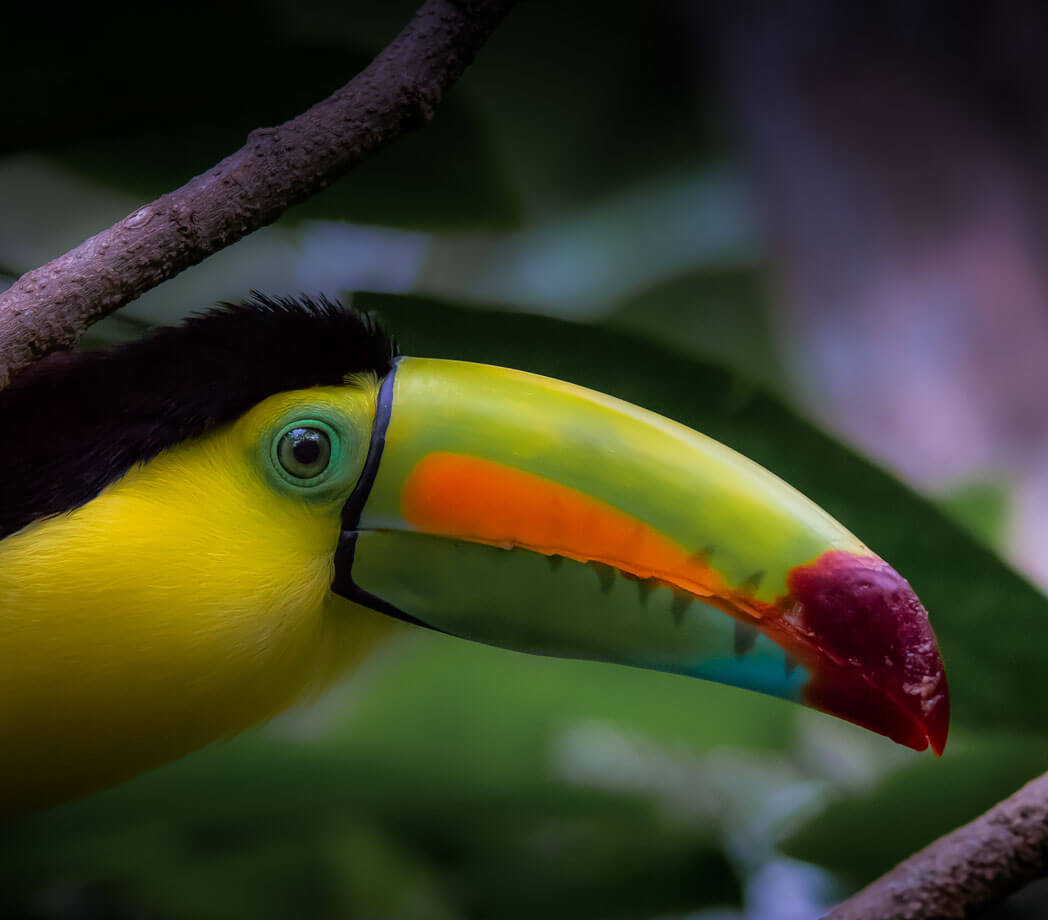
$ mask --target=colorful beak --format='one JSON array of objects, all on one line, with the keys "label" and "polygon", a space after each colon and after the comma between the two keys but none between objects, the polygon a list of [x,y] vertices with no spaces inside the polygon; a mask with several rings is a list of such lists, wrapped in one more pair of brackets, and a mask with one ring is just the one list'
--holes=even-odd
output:
[{"label": "colorful beak", "polygon": [[344,510],[344,533],[336,559],[335,591],[376,609],[457,636],[538,654],[604,660],[705,678],[791,699],[871,729],[913,748],[944,750],[950,707],[944,669],[926,612],[906,581],[830,516],[771,473],[711,439],[643,409],[574,385],[512,370],[454,361],[403,358],[382,385],[369,458],[360,483]]}]

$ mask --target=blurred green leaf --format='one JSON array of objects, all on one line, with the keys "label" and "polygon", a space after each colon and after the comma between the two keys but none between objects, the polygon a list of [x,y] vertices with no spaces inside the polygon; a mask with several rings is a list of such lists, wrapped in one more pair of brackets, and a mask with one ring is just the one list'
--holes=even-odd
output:
[{"label": "blurred green leaf", "polygon": [[[192,3],[167,21],[151,22],[107,12],[83,20],[79,34],[70,22],[61,32],[58,40],[76,34],[76,43],[63,55],[50,46],[34,55],[32,36],[54,34],[46,25],[23,29],[21,47],[6,60],[6,94],[0,95],[0,118],[20,128],[0,138],[0,154],[29,150],[51,153],[64,168],[148,200],[173,190],[242,146],[253,129],[281,124],[332,93],[364,67],[410,18],[410,11],[371,45],[352,32],[341,42],[326,34],[306,35],[281,28],[277,10],[241,2],[219,5]],[[517,200],[500,167],[490,137],[467,94],[459,91],[441,103],[439,117],[367,160],[326,191],[290,211],[284,221],[327,218],[409,227],[509,227],[517,223]],[[342,16],[352,25],[354,10],[342,8]]]},{"label": "blurred green leaf", "polygon": [[767,387],[783,387],[785,379],[768,318],[768,298],[763,277],[753,268],[725,268],[695,271],[657,285],[633,297],[608,318],[607,326],[635,334],[724,367],[731,367]]},{"label": "blurred green leaf", "polygon": [[1048,760],[1048,742],[1044,738],[1016,737],[990,739],[944,757],[940,762],[926,758],[892,774],[871,789],[836,802],[786,841],[784,849],[793,857],[817,863],[838,873],[857,889],[889,870],[901,859],[921,849],[932,840],[968,822],[1045,770]]},{"label": "blurred green leaf", "polygon": [[1009,515],[1009,490],[1003,483],[988,481],[972,481],[938,496],[937,503],[953,520],[978,539],[995,549],[1004,543]]},{"label": "blurred green leaf", "polygon": [[[425,760],[377,757],[364,741],[313,746],[274,743],[255,732],[228,746],[219,746],[100,795],[13,823],[0,841],[0,853],[9,883],[0,898],[40,892],[57,883],[101,887],[124,904],[152,905],[162,916],[196,918],[317,916],[341,909],[351,916],[410,917],[566,915],[624,918],[682,909],[695,904],[738,903],[739,885],[709,833],[667,823],[641,798],[567,787],[535,774],[524,781],[484,787],[431,768]],[[412,726],[388,725],[386,735],[411,730]],[[440,743],[440,734],[427,733],[431,747]],[[461,752],[465,761],[484,749]]]},{"label": "blurred green leaf", "polygon": [[[501,164],[520,197],[526,215],[564,213],[609,195],[636,180],[704,161],[721,140],[713,138],[706,110],[711,104],[695,78],[695,65],[708,59],[696,46],[703,36],[677,4],[619,2],[532,0],[517,5],[478,55],[460,84],[482,110]],[[364,36],[378,48],[405,23],[417,5],[412,0],[347,4],[338,0],[304,0],[293,5],[269,4],[287,28],[315,40],[357,42]]]},{"label": "blurred green leaf", "polygon": [[[537,0],[517,7],[442,105],[433,121],[365,162],[317,198],[292,210],[286,220],[321,217],[418,228],[503,228],[519,224],[522,214],[563,213],[643,178],[703,163],[720,149],[710,134],[693,70],[694,51],[684,15],[671,5]],[[20,128],[0,140],[0,153],[27,150],[56,152],[64,166],[148,198],[171,190],[240,147],[251,130],[284,122],[344,84],[403,28],[419,4],[370,0],[205,4],[194,0],[149,22],[108,9],[90,17],[74,11],[57,35],[43,6],[21,9],[7,31],[21,36],[5,60],[7,93],[0,96],[0,118]]]},{"label": "blurred green leaf", "polygon": [[[379,762],[412,762],[422,759],[432,774],[454,777],[466,787],[497,786],[527,781],[546,772],[549,745],[555,732],[570,721],[606,721],[664,743],[683,744],[696,751],[721,746],[752,750],[780,750],[790,743],[793,707],[782,701],[739,692],[731,688],[649,671],[529,656],[436,635],[424,649],[405,654],[396,671],[405,678],[386,681],[379,692],[360,701],[352,720],[332,734],[373,753]],[[428,698],[420,705],[418,688],[424,687]]]}]

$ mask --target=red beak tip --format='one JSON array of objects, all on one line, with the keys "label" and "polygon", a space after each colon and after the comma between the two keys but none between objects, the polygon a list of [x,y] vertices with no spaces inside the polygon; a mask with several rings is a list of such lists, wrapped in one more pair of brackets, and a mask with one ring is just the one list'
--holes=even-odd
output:
[{"label": "red beak tip", "polygon": [[799,602],[803,628],[816,638],[826,664],[815,671],[805,694],[813,706],[880,733],[918,751],[930,747],[940,756],[945,748],[949,725],[949,696],[942,659],[925,610],[908,583],[880,558],[833,550],[791,572],[788,583],[793,600]]},{"label": "red beak tip", "polygon": [[927,720],[925,727],[930,744],[936,756],[942,756],[946,746],[949,730],[949,703],[948,694],[944,694]]}]

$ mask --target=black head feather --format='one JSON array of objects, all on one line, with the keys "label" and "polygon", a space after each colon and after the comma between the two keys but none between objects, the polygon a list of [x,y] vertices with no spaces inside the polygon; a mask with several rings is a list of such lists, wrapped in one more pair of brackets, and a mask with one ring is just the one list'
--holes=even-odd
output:
[{"label": "black head feather", "polygon": [[177,326],[156,329],[138,341],[100,351],[55,353],[28,369],[0,393],[0,539],[36,519],[72,509],[85,503],[139,462],[149,460],[167,448],[233,420],[264,398],[283,391],[343,383],[346,375],[370,372],[382,377],[391,371],[395,345],[371,319],[326,298],[268,298],[256,292],[251,300],[238,304],[222,304]]}]

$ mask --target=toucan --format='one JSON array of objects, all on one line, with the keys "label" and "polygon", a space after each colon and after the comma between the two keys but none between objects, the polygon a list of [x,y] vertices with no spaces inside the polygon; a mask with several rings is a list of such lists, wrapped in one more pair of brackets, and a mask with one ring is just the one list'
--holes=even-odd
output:
[{"label": "toucan", "polygon": [[950,707],[944,669],[927,613],[904,578],[829,515],[768,471],[718,442],[646,410],[580,386],[515,370],[458,361],[401,356],[379,324],[332,299],[253,296],[109,349],[54,353],[15,378],[0,397],[0,811],[23,812],[105,787],[239,732],[320,691],[397,633],[421,627],[519,651],[620,663],[722,682],[795,701],[866,727],[914,749],[944,750]]}]

